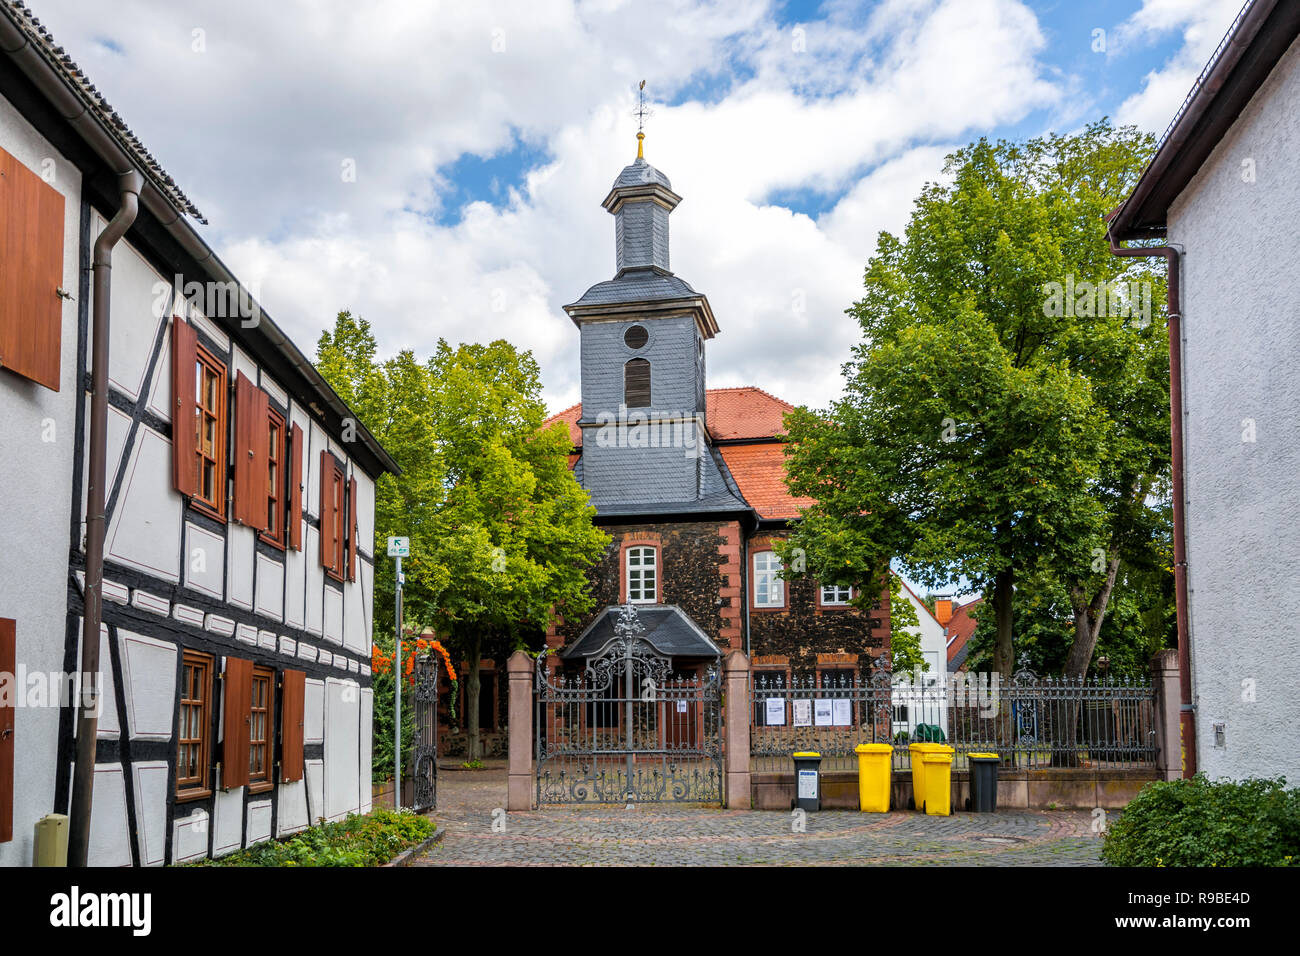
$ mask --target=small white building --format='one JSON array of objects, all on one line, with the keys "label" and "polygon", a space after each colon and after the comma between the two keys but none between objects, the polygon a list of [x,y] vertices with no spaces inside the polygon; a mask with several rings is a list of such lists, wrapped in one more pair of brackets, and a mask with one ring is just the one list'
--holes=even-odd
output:
[{"label": "small white building", "polygon": [[[1300,611],[1300,587],[1293,578],[1300,563],[1300,449],[1295,427],[1300,420],[1300,273],[1300,8],[1294,0],[1255,0],[1246,4],[1168,130],[1129,198],[1112,218],[1111,235],[1116,243],[1162,238],[1179,253],[1169,280],[1181,290],[1181,326],[1170,345],[1182,372],[1171,385],[1181,392],[1181,462],[1175,444],[1175,534],[1185,542],[1185,586],[1179,587],[1180,638],[1190,659],[1191,697],[1184,710],[1194,716],[1196,766],[1212,778],[1284,775],[1292,786],[1300,782],[1300,751],[1295,746],[1300,725],[1300,645],[1293,633]],[[1177,495],[1179,464],[1183,474],[1182,496]]]},{"label": "small white building", "polygon": [[22,4],[0,0],[0,682],[0,791],[0,865],[30,865],[37,820],[69,809],[74,757],[75,699],[57,690],[81,660],[92,341],[92,249],[123,203],[119,175],[133,169],[143,177],[138,215],[111,253],[103,591],[100,666],[104,704],[98,722],[89,846],[90,865],[161,865],[213,856],[370,807],[373,483],[397,466],[208,247],[191,224],[198,212]]},{"label": "small white building", "polygon": [[[901,592],[915,610],[919,623],[902,629],[918,636],[922,656],[928,667],[918,674],[896,672],[892,696],[894,713],[892,730],[894,734],[905,732],[912,737],[918,724],[937,725],[947,733],[947,667],[945,626],[900,577]],[[946,601],[947,609],[951,613],[951,601]]]}]

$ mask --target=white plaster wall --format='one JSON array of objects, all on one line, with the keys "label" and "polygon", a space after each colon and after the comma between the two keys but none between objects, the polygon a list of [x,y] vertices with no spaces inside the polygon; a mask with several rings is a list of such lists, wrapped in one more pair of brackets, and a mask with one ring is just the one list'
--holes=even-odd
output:
[{"label": "white plaster wall", "polygon": [[127,726],[132,739],[170,741],[173,729],[173,716],[178,706],[176,697],[177,649],[175,644],[119,629],[118,635],[121,654]]},{"label": "white plaster wall", "polygon": [[[62,672],[66,624],[67,559],[77,396],[76,371],[78,301],[65,300],[62,305],[60,390],[55,392],[0,369],[0,488],[4,488],[3,545],[0,549],[0,616],[16,619],[16,660],[30,671]],[[15,715],[15,771],[14,840],[0,845],[0,865],[30,865],[34,822],[53,809],[58,708],[19,708]],[[0,146],[39,175],[44,160],[52,160],[53,186],[64,197],[63,287],[78,298],[78,252],[81,180],[79,171],[30,126],[4,97],[0,95]]]},{"label": "white plaster wall", "polygon": [[90,867],[130,866],[132,862],[128,839],[128,821],[123,770],[121,764],[95,764],[89,844],[87,851],[87,862]]},{"label": "white plaster wall", "polygon": [[256,609],[258,613],[279,621],[283,620],[285,575],[284,564],[259,553],[256,557],[257,564],[256,587]]},{"label": "white plaster wall", "polygon": [[214,810],[213,857],[222,856],[241,848],[243,840],[244,816],[244,787],[239,787],[226,791],[217,790],[214,801]]},{"label": "white plaster wall", "polygon": [[360,712],[360,764],[359,768],[360,786],[361,813],[370,813],[372,808],[372,783],[373,735],[372,731],[373,715],[373,689],[364,687],[360,692],[361,707]]},{"label": "white plaster wall", "polygon": [[141,866],[159,866],[165,864],[166,802],[169,769],[166,761],[133,762],[132,769],[136,813],[139,824],[138,835],[138,851]]},{"label": "white plaster wall", "polygon": [[229,523],[227,529],[228,538],[227,585],[229,602],[245,609],[252,609],[254,598],[255,534],[251,528]]},{"label": "white plaster wall", "polygon": [[[1300,588],[1294,576],[1300,564],[1300,447],[1295,438],[1300,415],[1300,276],[1300,164],[1300,42],[1290,49],[1169,212],[1169,240],[1183,246],[1183,319],[1186,497],[1190,634],[1199,765],[1211,778],[1283,774],[1292,784],[1300,780],[1300,751],[1296,746],[1300,707],[1294,676],[1300,671],[1300,643],[1293,639],[1294,622],[1300,614]],[[1224,724],[1224,747],[1215,746],[1214,724]],[[1242,172],[1253,165],[1254,182],[1246,182]]]},{"label": "white plaster wall", "polygon": [[[110,304],[110,362],[109,381],[111,386],[135,399],[141,392],[159,327],[170,312],[172,282],[153,269],[129,241],[122,240],[114,250]],[[93,213],[92,243],[107,225],[107,221],[97,213]],[[94,337],[88,331],[88,355]]]},{"label": "white plaster wall", "polygon": [[278,804],[277,815],[278,835],[283,836],[298,832],[306,828],[309,822],[308,815],[306,781],[300,780],[296,782],[278,785],[276,793]]},{"label": "white plaster wall", "polygon": [[177,543],[180,539],[182,518],[182,500],[172,490],[172,453],[170,441],[142,424],[130,453],[120,493],[106,532],[105,550],[106,557],[174,582],[179,581],[180,567]]},{"label": "white plaster wall", "polygon": [[186,553],[184,559],[185,567],[184,574],[186,586],[219,600],[224,598],[225,556],[225,539],[192,523],[186,523]]},{"label": "white plaster wall", "polygon": [[325,689],[325,738],[323,751],[325,776],[324,815],[331,821],[340,819],[350,812],[357,812],[360,806],[359,759],[360,698],[358,685],[352,681],[327,678]]}]

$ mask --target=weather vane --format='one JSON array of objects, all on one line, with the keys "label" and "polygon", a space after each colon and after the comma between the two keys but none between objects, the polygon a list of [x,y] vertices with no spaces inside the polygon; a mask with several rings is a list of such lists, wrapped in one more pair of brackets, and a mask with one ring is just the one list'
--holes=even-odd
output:
[{"label": "weather vane", "polygon": [[638,107],[630,114],[638,119],[638,158],[643,158],[644,123],[646,118],[653,115],[653,110],[647,107],[644,92],[646,82],[643,78],[639,85]]}]

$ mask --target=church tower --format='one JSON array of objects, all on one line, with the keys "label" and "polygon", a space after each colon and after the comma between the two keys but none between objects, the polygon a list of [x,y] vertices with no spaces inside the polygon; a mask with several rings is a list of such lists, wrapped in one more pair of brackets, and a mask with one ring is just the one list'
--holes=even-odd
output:
[{"label": "church tower", "polygon": [[615,276],[592,287],[577,301],[564,307],[581,333],[582,479],[601,513],[633,505],[691,505],[729,493],[709,448],[706,428],[705,343],[719,331],[708,300],[670,270],[669,217],[683,199],[673,191],[668,177],[644,159],[643,133],[638,133],[638,157],[620,172],[602,205],[615,219]]}]

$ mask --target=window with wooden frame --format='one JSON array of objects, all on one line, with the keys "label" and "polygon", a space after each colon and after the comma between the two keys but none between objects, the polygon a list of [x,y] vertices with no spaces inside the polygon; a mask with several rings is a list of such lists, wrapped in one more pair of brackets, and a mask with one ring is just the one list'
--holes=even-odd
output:
[{"label": "window with wooden frame", "polygon": [[753,606],[757,608],[781,608],[785,606],[784,582],[779,576],[784,567],[775,552],[766,551],[753,554]]},{"label": "window with wooden frame", "polygon": [[628,603],[655,603],[657,599],[657,548],[643,546],[627,548],[626,553],[626,593]]},{"label": "window with wooden frame", "polygon": [[344,556],[346,511],[345,506],[345,486],[343,470],[332,454],[326,450],[321,452],[320,524],[321,546],[321,563],[327,575],[340,582],[344,579]]},{"label": "window with wooden frame", "polygon": [[64,302],[62,292],[64,258],[65,203],[63,195],[8,152],[0,148],[0,367],[55,391],[60,389],[61,338]]},{"label": "window with wooden frame", "polygon": [[222,517],[225,510],[225,444],[227,405],[226,367],[205,349],[198,345],[196,353],[195,374],[196,379],[195,444],[197,483],[194,501]]},{"label": "window with wooden frame", "polygon": [[212,699],[214,657],[186,649],[183,654],[178,727],[178,748],[176,772],[176,796],[182,800],[211,796],[209,772],[212,738]]},{"label": "window with wooden frame", "polygon": [[272,669],[255,665],[252,670],[250,699],[248,784],[250,793],[257,793],[272,789],[274,783],[272,775],[272,765],[274,758],[274,736],[273,729],[275,673]]},{"label": "window with wooden frame", "polygon": [[283,416],[273,409],[268,409],[267,420],[267,475],[266,530],[261,533],[261,538],[268,543],[283,548],[286,541],[287,488],[285,465],[287,458],[286,425]]}]

